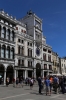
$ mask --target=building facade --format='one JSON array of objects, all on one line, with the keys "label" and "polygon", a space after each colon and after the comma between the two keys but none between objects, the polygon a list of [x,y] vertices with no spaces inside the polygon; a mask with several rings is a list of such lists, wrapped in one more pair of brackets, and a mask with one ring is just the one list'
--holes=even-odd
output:
[{"label": "building facade", "polygon": [[62,75],[66,75],[66,57],[62,57],[64,58],[60,58],[61,68],[61,73]]},{"label": "building facade", "polygon": [[11,77],[10,78],[10,81],[12,81],[13,77],[16,79],[16,77],[20,77],[21,76],[25,78],[28,77],[33,77],[37,78],[39,76],[46,77],[44,76],[48,75],[53,72],[52,67],[52,50],[51,46],[47,45],[46,43],[46,39],[43,35],[42,26],[42,20],[30,10],[25,17],[19,20],[19,21],[14,18],[3,11],[0,11],[0,74],[4,79],[4,84],[7,82],[5,81],[7,76]]},{"label": "building facade", "polygon": [[56,74],[60,74],[60,66],[59,57],[57,53],[56,52],[52,52],[52,57],[53,65],[52,69],[53,67],[53,73]]}]

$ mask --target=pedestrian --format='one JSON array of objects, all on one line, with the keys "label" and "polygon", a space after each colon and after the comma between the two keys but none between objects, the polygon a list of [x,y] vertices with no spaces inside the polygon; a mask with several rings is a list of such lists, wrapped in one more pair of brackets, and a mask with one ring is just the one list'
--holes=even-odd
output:
[{"label": "pedestrian", "polygon": [[32,77],[30,80],[30,89],[34,88],[33,87],[33,85],[34,81]]},{"label": "pedestrian", "polygon": [[42,94],[41,91],[42,87],[41,86],[41,77],[39,77],[38,80],[39,89],[39,93]]},{"label": "pedestrian", "polygon": [[6,80],[6,85],[8,88],[9,82],[9,77],[7,77]]},{"label": "pedestrian", "polygon": [[46,77],[45,83],[46,87],[46,95],[51,95],[50,88],[50,82],[49,77]]},{"label": "pedestrian", "polygon": [[20,86],[23,87],[23,79],[21,75],[20,80]]}]

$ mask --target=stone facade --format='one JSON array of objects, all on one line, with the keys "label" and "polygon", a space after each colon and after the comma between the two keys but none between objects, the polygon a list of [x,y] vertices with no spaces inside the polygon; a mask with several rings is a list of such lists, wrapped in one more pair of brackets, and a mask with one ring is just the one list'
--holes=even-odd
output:
[{"label": "stone facade", "polygon": [[52,50],[51,46],[50,46],[46,44],[46,40],[45,36],[43,36],[42,24],[42,20],[31,11],[29,11],[25,17],[19,20],[19,21],[14,18],[11,16],[10,16],[3,11],[0,11],[0,67],[2,70],[1,69],[0,74],[4,79],[4,84],[7,82],[5,81],[7,76],[9,76],[11,81],[12,81],[13,77],[16,79],[16,77],[18,77],[23,76],[24,78],[29,77],[33,77],[37,78],[39,76],[46,77],[44,76],[48,75],[53,72],[52,69]]}]

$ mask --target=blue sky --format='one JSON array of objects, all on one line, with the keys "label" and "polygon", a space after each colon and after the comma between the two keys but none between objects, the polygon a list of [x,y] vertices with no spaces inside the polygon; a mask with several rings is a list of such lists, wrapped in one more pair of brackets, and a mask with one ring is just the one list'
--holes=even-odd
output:
[{"label": "blue sky", "polygon": [[58,53],[60,57],[66,56],[66,0],[0,0],[0,9],[5,9],[3,10],[13,16],[16,16],[17,19],[24,17],[26,15],[27,11],[31,10],[30,9],[38,16],[42,19],[43,19],[43,32],[45,37],[46,35],[46,39],[47,45],[48,43],[51,47],[52,46],[53,51]]}]

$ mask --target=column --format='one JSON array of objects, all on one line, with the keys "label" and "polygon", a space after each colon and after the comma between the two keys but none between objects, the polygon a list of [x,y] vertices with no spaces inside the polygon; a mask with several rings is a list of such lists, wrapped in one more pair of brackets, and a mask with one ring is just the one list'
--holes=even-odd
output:
[{"label": "column", "polygon": [[16,68],[14,71],[14,78],[16,81]]},{"label": "column", "polygon": [[26,69],[25,71],[25,80],[27,76],[27,74]]},{"label": "column", "polygon": [[6,69],[5,67],[4,74],[4,85],[6,85]]},{"label": "column", "polygon": [[36,78],[36,69],[34,69],[34,73],[32,74],[34,74],[34,78]]},{"label": "column", "polygon": [[18,70],[16,70],[16,77],[18,77]]},{"label": "column", "polygon": [[44,79],[44,70],[42,70],[43,72],[43,76],[42,76]]}]

